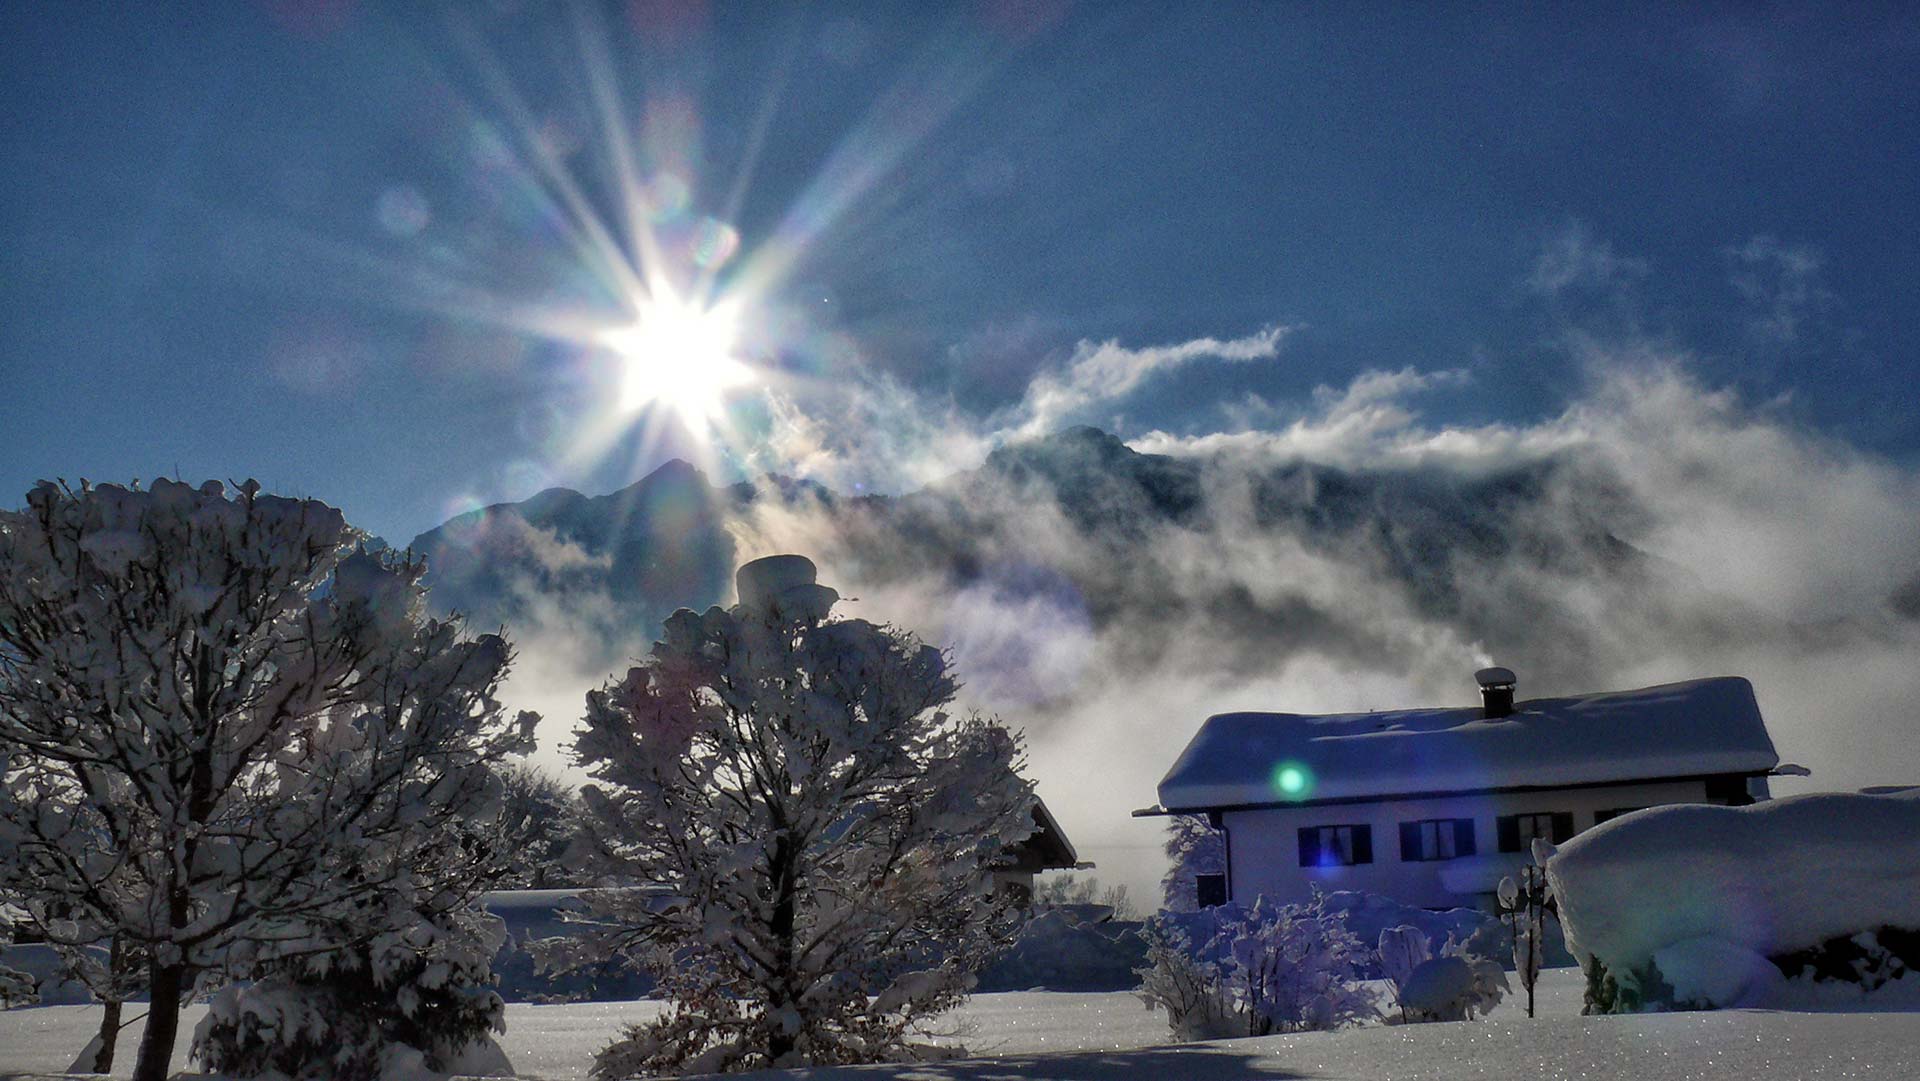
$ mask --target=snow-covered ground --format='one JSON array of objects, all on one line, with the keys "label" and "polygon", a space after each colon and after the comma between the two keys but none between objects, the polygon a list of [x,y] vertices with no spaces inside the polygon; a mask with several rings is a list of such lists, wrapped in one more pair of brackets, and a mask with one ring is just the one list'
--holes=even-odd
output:
[{"label": "snow-covered ground", "polygon": [[[1212,1081],[1247,1078],[1346,1081],[1498,1078],[1710,1081],[1718,1079],[1912,1078],[1920,1055],[1920,1013],[1793,1013],[1738,1011],[1580,1018],[1581,976],[1573,969],[1543,973],[1538,1019],[1529,1021],[1511,1000],[1486,1021],[1355,1030],[1168,1047],[1164,1015],[1146,1012],[1131,994],[1025,992],[979,995],[954,1017],[979,1059],[919,1067],[800,1071],[756,1075],[810,1081],[892,1077],[913,1081],[1102,1081],[1161,1078]],[[505,1049],[522,1077],[584,1081],[593,1051],[608,1042],[622,1025],[658,1011],[652,1002],[509,1006]],[[50,1007],[0,1012],[0,1078],[60,1071],[99,1021],[95,1007]],[[118,1076],[130,1074],[137,1025],[120,1046]],[[183,1032],[199,1019],[202,1006],[189,1010]]]}]

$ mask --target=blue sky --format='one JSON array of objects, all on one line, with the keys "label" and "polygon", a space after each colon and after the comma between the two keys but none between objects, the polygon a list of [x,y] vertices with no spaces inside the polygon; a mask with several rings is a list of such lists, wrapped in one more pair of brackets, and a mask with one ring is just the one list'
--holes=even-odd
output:
[{"label": "blue sky", "polygon": [[[742,343],[794,411],[829,429],[845,423],[846,387],[882,394],[860,417],[1005,431],[1034,384],[1108,341],[1133,350],[1287,328],[1281,345],[1253,363],[1198,359],[1159,370],[1085,417],[1135,437],[1154,430],[1190,436],[1242,424],[1250,401],[1276,414],[1373,370],[1461,371],[1421,399],[1436,423],[1533,422],[1567,408],[1587,378],[1577,341],[1654,342],[1682,353],[1696,376],[1854,448],[1908,467],[1920,459],[1920,412],[1912,408],[1920,250],[1920,14],[1894,6],[1622,7],[1603,15],[1502,6],[1108,4],[567,6],[508,2],[450,6],[281,1],[222,5],[12,5],[0,14],[0,486],[10,503],[37,478],[244,477],[339,504],[357,524],[402,540],[473,502],[523,498],[549,482],[603,492],[701,444],[654,409],[629,433],[604,430],[618,365],[579,332],[632,317],[631,291],[576,238],[594,221],[631,255],[619,166],[645,188],[662,265],[635,267],[744,297]],[[749,391],[734,395],[719,470],[798,466],[769,435],[795,419]]]}]

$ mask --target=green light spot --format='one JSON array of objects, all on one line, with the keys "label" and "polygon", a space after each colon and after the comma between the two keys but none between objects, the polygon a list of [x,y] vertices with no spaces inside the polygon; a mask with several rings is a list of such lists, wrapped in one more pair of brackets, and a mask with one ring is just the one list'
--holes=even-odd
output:
[{"label": "green light spot", "polygon": [[1297,763],[1282,763],[1272,774],[1272,786],[1281,797],[1287,799],[1295,799],[1304,798],[1310,792],[1313,783],[1311,775],[1307,768]]}]

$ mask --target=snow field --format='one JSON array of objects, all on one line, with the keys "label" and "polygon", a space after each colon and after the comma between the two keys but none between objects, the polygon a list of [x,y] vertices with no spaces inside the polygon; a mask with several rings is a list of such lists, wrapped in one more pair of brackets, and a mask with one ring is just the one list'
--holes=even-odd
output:
[{"label": "snow field", "polygon": [[[1920,1013],[1783,1013],[1747,1010],[1587,1018],[1579,1016],[1583,979],[1573,968],[1544,971],[1538,993],[1540,1018],[1530,1021],[1512,998],[1485,1021],[1346,1030],[1168,1047],[1165,1015],[1147,1012],[1130,993],[1017,992],[979,995],[950,1017],[980,1059],[918,1066],[772,1071],[750,1076],[766,1081],[832,1081],[889,1078],[905,1081],[1338,1081],[1679,1081],[1816,1081],[1862,1079],[1911,1080],[1920,1061]],[[509,1004],[508,1033],[501,1042],[522,1078],[585,1081],[593,1052],[611,1041],[623,1025],[653,1016],[659,1003]],[[0,1077],[11,1081],[63,1070],[99,1020],[96,1006],[0,1011]],[[116,1076],[130,1075],[137,1025],[123,1036]],[[197,1021],[204,1005],[187,1010],[183,1028]]]},{"label": "snow field", "polygon": [[[941,1027],[978,1056],[1028,1056],[1061,1053],[1127,1054],[1170,1042],[1165,1013],[1147,1011],[1131,992],[1073,993],[1031,991],[977,995],[941,1021]],[[520,1076],[555,1081],[585,1081],[593,1053],[613,1040],[625,1025],[650,1019],[662,1010],[661,1002],[642,1002],[507,1005],[507,1034],[499,1041]],[[64,1070],[99,1024],[96,1006],[55,1006],[0,1012],[0,1079],[22,1074],[49,1074]],[[1573,969],[1544,972],[1539,990],[1541,1018],[1578,1016],[1583,982]],[[116,1055],[116,1076],[129,1077],[140,1033],[137,1022],[123,1031]],[[183,1009],[182,1030],[189,1033],[206,1010],[204,1003]],[[1493,1016],[1526,1022],[1518,1001],[1510,998]],[[187,1070],[184,1039],[173,1063],[178,1070]],[[130,1017],[144,1007],[129,1006]]]}]

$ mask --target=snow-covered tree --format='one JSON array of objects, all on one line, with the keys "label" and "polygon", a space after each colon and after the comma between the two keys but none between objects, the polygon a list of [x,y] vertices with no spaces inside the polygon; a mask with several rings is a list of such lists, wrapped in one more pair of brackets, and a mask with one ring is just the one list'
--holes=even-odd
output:
[{"label": "snow-covered tree", "polygon": [[1101,905],[1110,909],[1112,919],[1123,921],[1137,920],[1141,917],[1131,898],[1126,884],[1104,885],[1098,877],[1090,876],[1082,878],[1073,873],[1047,876],[1033,891],[1032,904],[1035,909],[1071,905]]},{"label": "snow-covered tree", "polygon": [[1211,827],[1205,815],[1169,815],[1165,851],[1171,863],[1162,880],[1163,902],[1166,909],[1176,912],[1191,912],[1201,907],[1196,888],[1199,876],[1205,874],[1220,875],[1225,873],[1225,850],[1221,832]]},{"label": "snow-covered tree", "polygon": [[502,807],[497,822],[497,838],[508,854],[509,868],[494,888],[545,889],[592,885],[591,876],[575,863],[574,844],[583,829],[577,796],[562,780],[527,762],[515,762],[499,772],[503,787]]},{"label": "snow-covered tree", "polygon": [[997,722],[944,712],[958,690],[942,652],[890,627],[830,616],[839,595],[815,582],[813,565],[799,556],[751,562],[739,571],[739,605],[673,614],[646,662],[589,696],[575,755],[596,781],[584,789],[594,859],[602,873],[638,888],[589,892],[590,929],[562,955],[580,961],[621,954],[653,969],[674,1006],[658,1022],[634,1027],[596,1058],[596,1078],[906,1059],[918,1023],[956,1004],[973,984],[973,970],[1008,941],[1018,925],[1013,899],[993,890],[990,871],[1005,849],[1032,833],[1032,788],[1017,775],[1019,741]]},{"label": "snow-covered tree", "polygon": [[180,1004],[203,976],[248,976],[295,957],[336,952],[370,928],[355,910],[371,896],[388,905],[443,912],[484,883],[499,859],[484,846],[447,843],[467,821],[488,819],[498,803],[497,761],[530,746],[532,714],[509,724],[494,694],[511,654],[499,636],[465,637],[457,621],[424,619],[419,562],[365,552],[338,510],[317,501],[267,496],[251,481],[231,495],[216,481],[197,488],[163,480],[149,488],[41,483],[21,511],[0,513],[0,748],[9,762],[0,793],[0,891],[18,896],[38,934],[71,948],[118,941],[145,957],[149,1011],[134,1078],[161,1081],[176,1040]]}]

